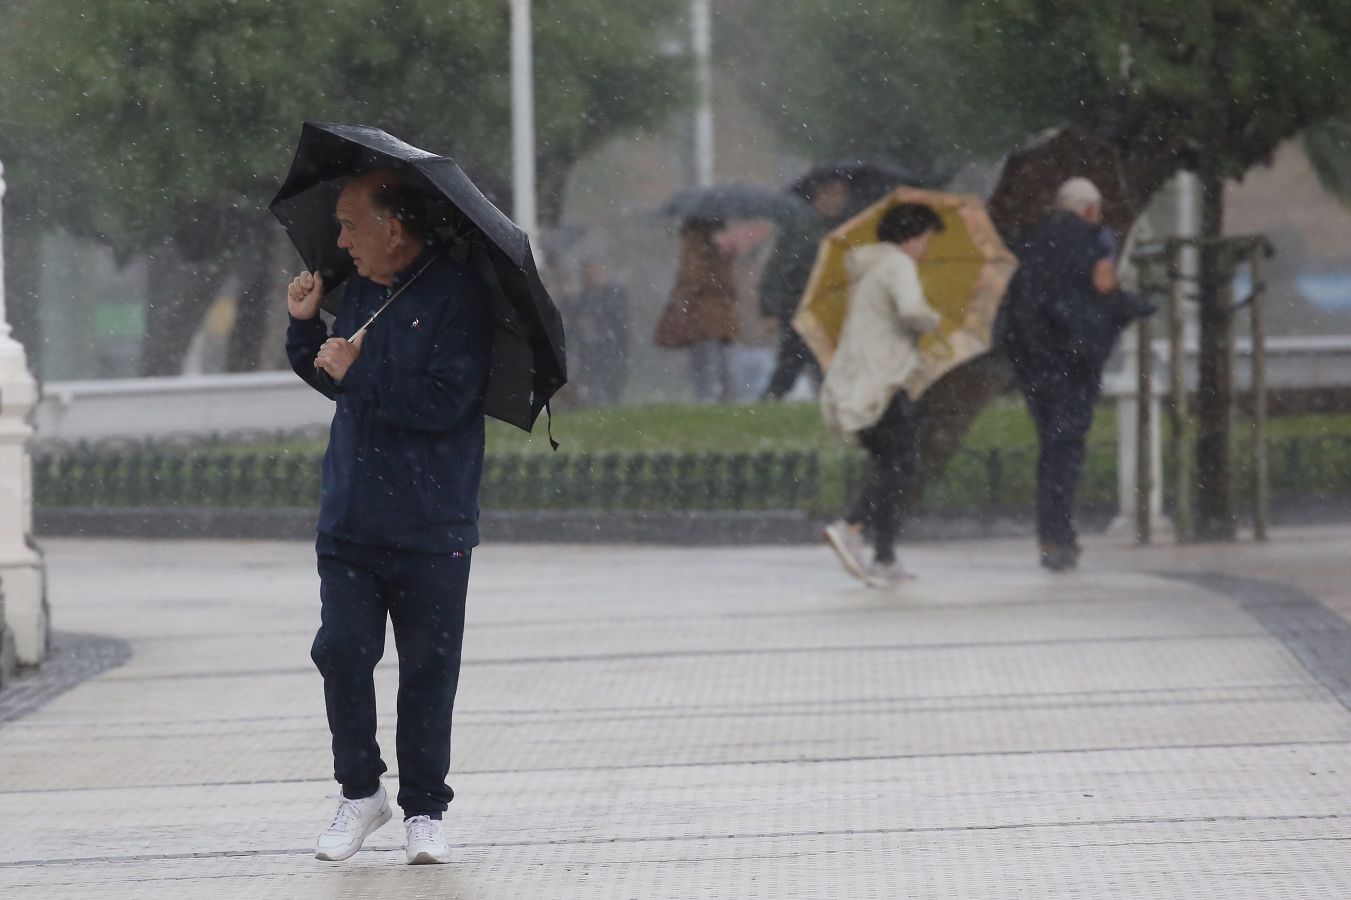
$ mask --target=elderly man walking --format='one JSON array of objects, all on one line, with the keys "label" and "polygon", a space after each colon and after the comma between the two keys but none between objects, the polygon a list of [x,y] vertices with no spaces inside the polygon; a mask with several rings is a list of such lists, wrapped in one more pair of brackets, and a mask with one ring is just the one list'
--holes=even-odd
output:
[{"label": "elderly man walking", "polygon": [[1111,345],[1102,341],[1101,312],[1117,289],[1112,235],[1102,226],[1102,195],[1094,184],[1084,178],[1072,178],[1058,189],[1055,211],[1019,239],[1012,248],[1020,263],[995,323],[995,341],[1011,360],[1039,438],[1036,514],[1041,565],[1058,573],[1076,567],[1081,551],[1073,521],[1073,506],[1085,453],[1086,441],[1101,388],[1101,372]]},{"label": "elderly man walking", "polygon": [[[335,861],[348,858],[393,815],[380,778],[387,768],[376,740],[375,666],[383,654],[387,619],[392,622],[399,663],[396,746],[399,775],[398,801],[404,815],[409,863],[444,863],[449,852],[440,820],[454,794],[448,785],[452,711],[458,680],[471,553],[478,540],[478,495],[485,441],[483,402],[494,325],[483,283],[427,232],[422,196],[398,172],[386,170],[359,176],[344,187],[336,205],[340,245],[356,264],[331,335],[318,313],[325,287],[319,274],[302,273],[289,285],[287,353],[299,377],[337,403],[323,470],[316,550],[321,584],[321,624],[311,654],[322,675],[336,778],[343,790],[333,821],[317,840],[316,858]],[[364,332],[349,342],[377,311],[382,311]]]}]

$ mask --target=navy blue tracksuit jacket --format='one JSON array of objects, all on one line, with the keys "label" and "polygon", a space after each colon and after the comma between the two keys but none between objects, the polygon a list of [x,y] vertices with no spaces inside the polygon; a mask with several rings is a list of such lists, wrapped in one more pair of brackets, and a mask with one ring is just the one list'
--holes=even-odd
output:
[{"label": "navy blue tracksuit jacket", "polygon": [[330,334],[321,317],[289,323],[286,352],[297,375],[337,402],[324,463],[318,532],[338,540],[418,553],[448,553],[471,549],[478,541],[478,497],[485,443],[483,403],[494,325],[488,292],[482,281],[441,246],[430,244],[388,289],[352,273],[346,282],[344,299],[331,336],[349,337],[396,291],[431,261],[429,265],[367,331],[360,354],[337,387],[318,377],[313,360]]}]

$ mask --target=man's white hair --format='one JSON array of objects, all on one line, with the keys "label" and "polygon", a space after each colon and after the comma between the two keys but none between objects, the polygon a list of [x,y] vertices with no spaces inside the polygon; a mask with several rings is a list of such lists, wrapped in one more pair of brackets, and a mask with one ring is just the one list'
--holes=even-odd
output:
[{"label": "man's white hair", "polygon": [[1102,194],[1095,184],[1089,179],[1082,177],[1074,177],[1063,183],[1059,188],[1056,195],[1056,205],[1058,209],[1078,214],[1084,213],[1088,209],[1095,206],[1102,207]]}]

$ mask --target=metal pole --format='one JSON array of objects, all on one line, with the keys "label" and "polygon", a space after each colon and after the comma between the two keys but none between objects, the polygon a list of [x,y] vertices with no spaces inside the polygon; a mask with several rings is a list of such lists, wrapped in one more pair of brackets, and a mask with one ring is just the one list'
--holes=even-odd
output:
[{"label": "metal pole", "polygon": [[696,186],[704,187],[714,184],[714,125],[712,99],[712,29],[710,0],[691,0],[692,47],[695,71],[696,105],[694,116],[694,149]]},{"label": "metal pole", "polygon": [[[5,292],[3,232],[3,223],[0,219],[0,344],[6,343],[10,339],[11,329],[7,319]],[[4,177],[4,165],[0,162],[0,209],[3,209],[3,202],[7,187]]]},{"label": "metal pole", "polygon": [[[1197,177],[1194,172],[1183,170],[1175,176],[1175,220],[1176,236],[1185,239],[1194,239],[1199,236],[1200,226],[1200,193]],[[1189,243],[1182,248],[1179,263],[1179,275],[1190,281],[1199,275],[1199,251],[1197,247]]]},{"label": "metal pole", "polygon": [[1252,300],[1250,306],[1251,348],[1251,386],[1253,401],[1254,476],[1253,493],[1253,518],[1254,540],[1266,541],[1269,498],[1266,367],[1265,362],[1265,330],[1263,308],[1265,290],[1263,265],[1267,247],[1257,246],[1251,249]]},{"label": "metal pole", "polygon": [[536,187],[535,118],[534,108],[531,0],[511,0],[511,69],[513,141],[513,217],[517,225],[534,241],[538,233]]},{"label": "metal pole", "polygon": [[1174,240],[1169,244],[1169,347],[1171,442],[1174,466],[1175,506],[1175,532],[1179,543],[1193,539],[1191,464],[1191,433],[1188,409],[1188,390],[1186,374],[1186,334],[1184,263],[1185,242]]},{"label": "metal pole", "polygon": [[1135,499],[1136,541],[1138,545],[1147,545],[1151,543],[1153,477],[1152,430],[1152,404],[1153,398],[1152,375],[1152,338],[1150,318],[1146,316],[1138,320],[1136,327],[1137,375],[1136,448],[1136,495]]},{"label": "metal pole", "polygon": [[1234,282],[1240,250],[1230,241],[1221,238],[1216,247],[1217,261],[1216,270],[1221,280],[1216,302],[1222,314],[1218,321],[1221,332],[1223,359],[1221,381],[1227,400],[1224,410],[1223,433],[1226,439],[1222,441],[1216,440],[1214,444],[1223,457],[1217,460],[1228,474],[1225,480],[1224,510],[1228,512],[1228,522],[1216,523],[1216,533],[1209,535],[1209,539],[1235,540],[1237,533],[1237,482],[1234,476],[1235,457],[1233,445],[1233,438],[1239,415],[1240,396],[1236,386],[1237,372],[1236,320],[1237,316]]}]

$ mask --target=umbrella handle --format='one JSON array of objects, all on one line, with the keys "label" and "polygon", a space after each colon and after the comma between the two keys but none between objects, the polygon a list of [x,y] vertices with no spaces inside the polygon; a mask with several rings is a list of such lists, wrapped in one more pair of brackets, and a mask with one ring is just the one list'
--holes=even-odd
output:
[{"label": "umbrella handle", "polygon": [[[956,352],[946,335],[939,331],[935,331],[929,335],[931,342],[929,350],[930,355],[938,359],[951,359],[956,356]],[[945,353],[941,354],[934,352],[934,347],[941,347]]]}]

